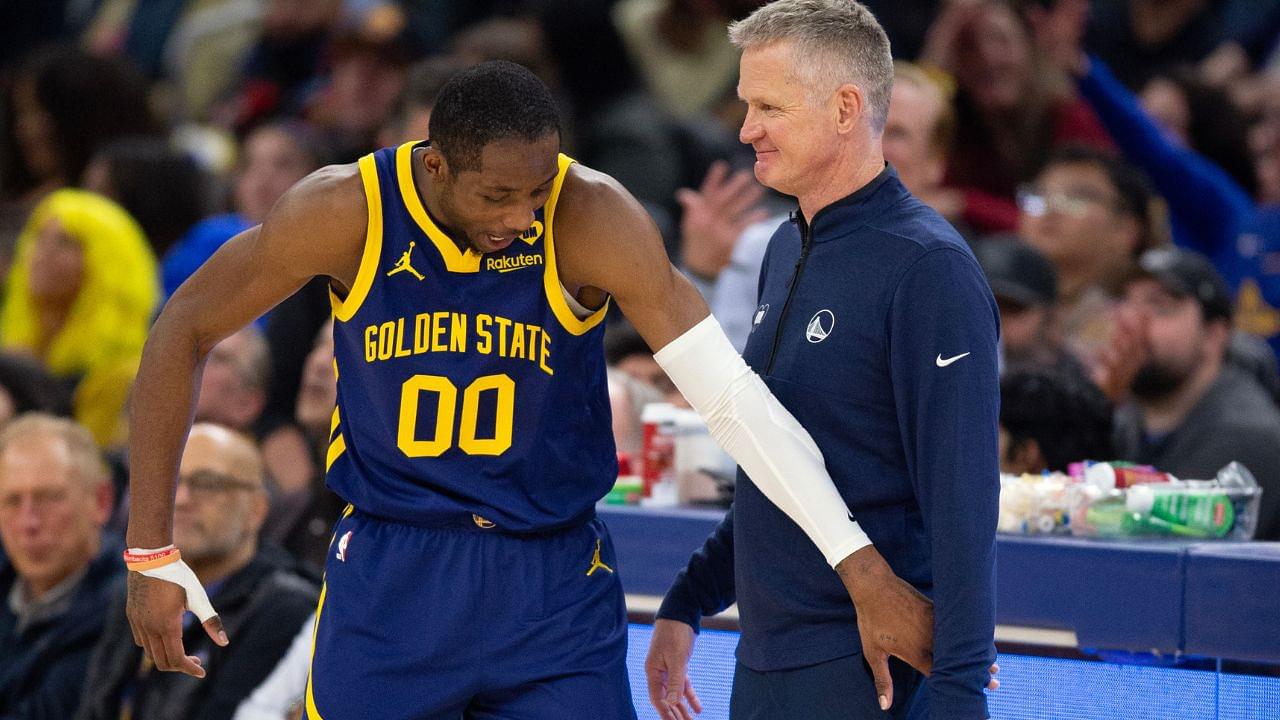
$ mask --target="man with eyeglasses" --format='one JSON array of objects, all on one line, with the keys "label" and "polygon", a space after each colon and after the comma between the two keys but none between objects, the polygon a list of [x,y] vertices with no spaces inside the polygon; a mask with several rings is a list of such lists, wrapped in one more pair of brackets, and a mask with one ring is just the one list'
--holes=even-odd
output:
[{"label": "man with eyeglasses", "polygon": [[1111,338],[1110,310],[1113,304],[1110,293],[1136,257],[1154,242],[1148,210],[1152,194],[1142,177],[1122,160],[1099,150],[1067,147],[1054,153],[1032,183],[1019,189],[1018,198],[1020,212],[1019,235],[1051,260],[1057,271],[1063,333],[1068,347],[1092,370],[1100,362]]},{"label": "man with eyeglasses", "polygon": [[[198,658],[206,676],[202,683],[182,675],[157,672],[134,641],[124,610],[125,593],[118,593],[101,644],[90,666],[84,704],[78,717],[84,720],[129,717],[138,720],[178,718],[231,718],[236,708],[275,667],[314,608],[318,589],[292,571],[292,562],[281,553],[262,549],[257,539],[268,509],[261,454],[250,439],[218,425],[198,424],[192,428],[179,468],[173,529],[174,545],[218,607],[225,629],[241,638],[235,645],[219,649],[190,615],[181,635],[187,653]],[[169,648],[147,648],[158,656],[174,651]]]},{"label": "man with eyeglasses", "polygon": [[85,670],[104,623],[109,598],[123,587],[116,544],[102,542],[101,532],[113,505],[108,472],[90,432],[73,421],[32,412],[13,421],[0,435],[0,541],[9,564],[0,559],[0,717],[39,720],[71,717],[77,709]]}]

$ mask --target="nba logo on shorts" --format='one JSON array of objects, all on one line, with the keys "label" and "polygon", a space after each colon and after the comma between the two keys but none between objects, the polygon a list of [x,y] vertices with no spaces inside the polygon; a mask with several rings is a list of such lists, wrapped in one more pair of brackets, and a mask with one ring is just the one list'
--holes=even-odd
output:
[{"label": "nba logo on shorts", "polygon": [[346,552],[348,545],[353,533],[352,531],[348,531],[340,538],[336,555],[338,560],[345,562],[346,558]]}]

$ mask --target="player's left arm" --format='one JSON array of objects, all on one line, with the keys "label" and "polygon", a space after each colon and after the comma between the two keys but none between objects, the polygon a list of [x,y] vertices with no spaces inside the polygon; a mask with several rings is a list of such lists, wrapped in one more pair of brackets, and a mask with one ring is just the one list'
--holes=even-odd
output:
[{"label": "player's left arm", "polygon": [[[769,391],[761,378],[751,371],[721,331],[698,292],[670,263],[657,229],[637,201],[608,176],[576,165],[566,182],[555,218],[556,250],[561,278],[570,291],[599,289],[610,294],[655,353],[655,358],[694,408],[706,419],[712,436],[740,464],[758,488],[812,539],[841,577],[860,612],[885,639],[879,647],[928,673],[932,623],[926,601],[895,576],[853,519],[824,465],[822,454],[811,437]],[[881,692],[889,692],[886,667]],[[863,642],[880,643],[874,636]]]},{"label": "player's left arm", "polygon": [[[555,217],[556,254],[561,278],[570,291],[594,287],[610,294],[655,353],[656,358],[693,407],[706,418],[713,435],[736,458],[760,488],[813,538],[833,565],[870,542],[849,517],[822,463],[822,456],[808,434],[773,397],[728,342],[695,287],[671,265],[657,229],[637,201],[609,176],[576,165],[567,179]],[[744,395],[767,406],[766,412],[741,417],[740,399]],[[765,436],[771,441],[768,453],[757,440]]]}]

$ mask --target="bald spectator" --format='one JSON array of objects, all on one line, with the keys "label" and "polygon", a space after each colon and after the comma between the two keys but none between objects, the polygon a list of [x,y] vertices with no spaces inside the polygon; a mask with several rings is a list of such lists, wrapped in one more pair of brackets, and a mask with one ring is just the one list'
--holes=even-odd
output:
[{"label": "bald spectator", "polygon": [[111,510],[112,496],[106,467],[90,432],[71,421],[33,412],[14,420],[0,435],[0,541],[11,565],[0,564],[0,717],[38,720],[71,717],[76,711],[86,668],[95,643],[102,631],[110,598],[122,589],[123,566],[117,555],[120,548],[102,543],[101,530]]},{"label": "bald spectator", "polygon": [[192,428],[179,468],[173,538],[185,561],[206,588],[232,642],[227,648],[216,648],[203,629],[189,614],[182,643],[188,654],[198,657],[207,674],[202,680],[178,673],[160,673],[143,660],[142,649],[136,646],[124,612],[125,593],[117,593],[102,640],[89,669],[83,706],[78,717],[84,720],[130,717],[134,720],[230,720],[236,708],[276,666],[315,605],[318,590],[293,572],[291,562],[262,551],[256,541],[267,511],[261,455],[250,439],[218,425],[198,424]]},{"label": "bald spectator", "polygon": [[195,421],[221,424],[241,432],[250,432],[264,409],[270,370],[270,351],[263,334],[254,326],[246,326],[217,344],[209,354],[204,368],[195,413]]}]

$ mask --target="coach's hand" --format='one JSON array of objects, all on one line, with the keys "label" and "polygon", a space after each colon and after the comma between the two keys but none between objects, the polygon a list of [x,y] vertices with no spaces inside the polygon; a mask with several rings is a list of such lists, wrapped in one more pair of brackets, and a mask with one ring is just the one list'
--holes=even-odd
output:
[{"label": "coach's hand", "polygon": [[[666,619],[656,619],[645,666],[650,700],[662,720],[691,720],[690,708],[697,713],[702,713],[702,707],[687,675],[687,668],[692,651],[695,635],[692,627],[685,623]],[[689,707],[684,706],[687,699]]]},{"label": "coach's hand", "polygon": [[868,545],[841,561],[836,568],[855,606],[864,655],[873,675],[880,706],[887,711],[893,702],[893,690],[888,663],[889,656],[896,656],[927,676],[931,673],[934,623],[932,602],[912,586],[896,576],[874,546]]},{"label": "coach's hand", "polygon": [[[141,647],[157,669],[164,671],[178,671],[202,679],[206,674],[197,657],[185,655],[182,638],[183,631],[182,617],[187,608],[186,594],[183,587],[174,583],[145,576],[137,572],[128,572],[126,612],[135,644]],[[215,614],[202,624],[213,641],[221,646],[228,645],[228,640],[219,617]]]}]

